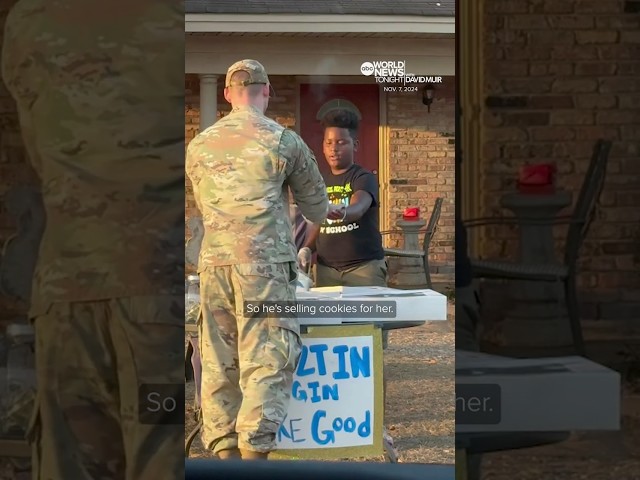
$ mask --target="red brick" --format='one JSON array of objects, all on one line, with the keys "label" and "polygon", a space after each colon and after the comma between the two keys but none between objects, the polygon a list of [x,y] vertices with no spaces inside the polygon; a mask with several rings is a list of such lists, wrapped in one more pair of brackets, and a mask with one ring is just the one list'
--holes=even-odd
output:
[{"label": "red brick", "polygon": [[529,9],[527,1],[511,0],[493,0],[487,3],[486,6],[487,12],[496,13],[527,13]]},{"label": "red brick", "polygon": [[573,31],[557,30],[537,30],[528,32],[528,38],[529,44],[536,45],[552,44],[557,45],[559,44],[572,45],[576,42],[576,37]]},{"label": "red brick", "polygon": [[606,78],[599,81],[600,85],[598,90],[602,93],[621,93],[636,92],[640,91],[640,83],[637,78],[631,77],[618,77],[614,78]]},{"label": "red brick", "polygon": [[500,78],[507,77],[524,77],[528,75],[529,67],[529,62],[515,62],[495,61],[488,64],[487,74]]},{"label": "red brick", "polygon": [[552,79],[542,79],[538,78],[534,79],[530,78],[512,78],[510,79],[505,79],[503,82],[505,92],[511,94],[516,94],[524,92],[531,93],[546,93],[551,91]]},{"label": "red brick", "polygon": [[574,128],[562,127],[535,127],[531,129],[532,135],[532,140],[537,141],[566,141],[575,139],[576,135],[576,131]]},{"label": "red brick", "polygon": [[623,140],[628,140],[637,141],[640,137],[640,125],[625,125],[621,126],[620,131],[620,138]]},{"label": "red brick", "polygon": [[500,127],[504,124],[504,120],[501,114],[489,111],[485,111],[483,117],[484,120],[482,124],[490,128]]},{"label": "red brick", "polygon": [[540,158],[552,156],[553,150],[553,145],[549,144],[522,144],[518,145],[506,145],[502,147],[502,152],[501,157],[507,159],[517,159]]},{"label": "red brick", "polygon": [[621,33],[621,43],[625,44],[630,43],[640,43],[640,31],[624,31],[622,32]]},{"label": "red brick", "polygon": [[501,29],[505,28],[505,16],[485,16],[484,22],[484,26],[485,30],[494,30]]},{"label": "red brick", "polygon": [[504,93],[503,85],[501,79],[488,76],[485,82],[485,91],[494,94],[500,94]]},{"label": "red brick", "polygon": [[595,142],[596,140],[606,138],[606,139],[615,140],[620,137],[620,133],[618,127],[600,126],[586,126],[578,128],[577,131],[576,140],[580,140],[584,141]]},{"label": "red brick", "polygon": [[534,76],[542,76],[546,75],[555,76],[571,76],[574,72],[574,68],[573,64],[565,62],[558,62],[548,63],[532,63],[529,67],[529,75]]},{"label": "red brick", "polygon": [[640,45],[634,44],[617,44],[615,45],[611,45],[597,46],[598,56],[597,58],[610,61],[619,60],[637,60],[640,56]]},{"label": "red brick", "polygon": [[554,159],[554,164],[555,164],[558,175],[562,176],[574,173],[575,172],[574,163],[574,159],[564,159],[560,158],[556,155],[548,157]]},{"label": "red brick", "polygon": [[613,75],[618,71],[618,66],[616,63],[604,62],[583,62],[576,64],[575,71],[576,75],[595,76],[606,76]]},{"label": "red brick", "polygon": [[587,78],[569,78],[567,79],[558,79],[553,82],[552,91],[560,93],[587,93],[596,91],[598,87],[598,80]]},{"label": "red brick", "polygon": [[636,108],[640,108],[640,93],[635,93],[631,94],[623,94],[619,96],[619,105],[623,108],[630,108],[628,109]]},{"label": "red brick", "polygon": [[618,31],[612,30],[607,31],[597,30],[590,30],[586,31],[576,31],[575,36],[577,43],[582,45],[589,44],[609,44],[618,42],[620,36]]},{"label": "red brick", "polygon": [[[600,109],[605,109],[616,108],[618,104],[617,98],[615,95],[597,94],[586,94],[582,95],[577,95],[575,101],[577,108],[586,109],[591,109],[595,108]],[[640,97],[639,102],[640,104]]]},{"label": "red brick", "polygon": [[506,17],[506,23],[508,28],[518,30],[547,29],[549,28],[549,18],[545,15],[537,15],[527,14],[525,15],[510,15]]},{"label": "red brick", "polygon": [[549,121],[550,117],[549,113],[541,112],[525,112],[523,113],[506,113],[503,115],[505,124],[512,126],[536,126],[549,125]]},{"label": "red brick", "polygon": [[564,28],[576,30],[577,29],[584,29],[593,28],[595,25],[595,18],[590,15],[552,15],[546,17],[550,27],[560,29]]},{"label": "red brick", "polygon": [[632,141],[626,140],[616,142],[612,147],[611,155],[614,157],[630,157],[637,158],[640,153],[640,140],[636,139],[635,141],[631,140]]},{"label": "red brick", "polygon": [[490,128],[486,129],[487,135],[490,138],[494,141],[499,142],[521,142],[529,140],[529,135],[525,129],[514,127],[507,127],[505,128]]},{"label": "red brick", "polygon": [[491,46],[485,49],[486,60],[501,60],[505,59],[505,52],[506,48],[498,47],[494,45],[491,45],[487,41],[487,45]]},{"label": "red brick", "polygon": [[589,60],[598,59],[598,48],[604,48],[602,47],[597,47],[593,45],[557,45],[551,48],[550,58],[556,60],[566,60],[570,61]]},{"label": "red brick", "polygon": [[504,29],[496,31],[490,31],[486,33],[486,41],[492,44],[499,44],[503,45],[508,44],[516,44],[523,45],[527,43],[527,34],[521,31],[507,30]]},{"label": "red brick", "polygon": [[624,62],[622,63],[618,63],[618,68],[617,73],[621,76],[640,76],[640,62]]},{"label": "red brick", "polygon": [[569,95],[546,95],[542,96],[531,96],[528,101],[528,106],[533,109],[561,109],[572,108],[574,105],[573,97]]},{"label": "red brick", "polygon": [[[555,48],[551,45],[528,45],[524,46],[508,45],[503,50],[503,56],[498,58],[504,58],[508,60],[547,60],[552,58],[552,51]],[[492,51],[494,49],[488,49],[488,51]]]},{"label": "red brick", "polygon": [[[606,219],[610,221],[621,222],[640,222],[640,210],[636,206],[631,207],[619,207],[614,210],[609,210],[604,213]],[[618,184],[623,185],[633,181],[633,179],[629,179],[629,177],[625,175],[608,175],[608,178],[611,184]]]},{"label": "red brick", "polygon": [[[622,207],[632,207],[640,205],[640,194],[633,192],[617,192],[616,196],[617,204]],[[631,253],[636,253],[634,252],[628,252]]]},{"label": "red brick", "polygon": [[640,111],[634,110],[614,110],[616,111],[608,110],[610,111],[597,112],[596,119],[597,124],[604,125],[619,125],[640,124]]},{"label": "red brick", "polygon": [[551,125],[593,125],[594,123],[595,116],[594,112],[575,110],[577,111],[556,111],[551,113]]},{"label": "red brick", "polygon": [[537,13],[574,13],[574,0],[532,0],[530,3],[531,7],[530,8],[532,12]]},{"label": "red brick", "polygon": [[617,0],[579,0],[576,4],[575,13],[605,13],[620,14],[623,10],[621,1]]},{"label": "red brick", "polygon": [[640,16],[636,15],[614,15],[612,16],[598,16],[595,18],[596,24],[596,28],[625,30],[626,29],[636,29],[640,28]]},{"label": "red brick", "polygon": [[634,174],[640,174],[640,163],[639,161],[638,163],[636,159],[625,159],[627,160],[622,160],[622,169],[627,175]]}]

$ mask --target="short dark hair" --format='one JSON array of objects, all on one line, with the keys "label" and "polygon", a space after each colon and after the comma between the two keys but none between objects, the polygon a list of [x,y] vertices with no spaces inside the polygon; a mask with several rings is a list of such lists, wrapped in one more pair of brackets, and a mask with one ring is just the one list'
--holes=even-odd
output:
[{"label": "short dark hair", "polygon": [[347,129],[352,139],[356,140],[359,128],[359,120],[357,115],[353,112],[349,110],[337,109],[328,112],[324,117],[322,121],[322,125],[324,129],[331,127],[342,128]]},{"label": "short dark hair", "polygon": [[[263,89],[264,85],[260,84],[250,84],[243,86],[239,87],[240,89],[244,89],[253,97],[257,96]],[[232,74],[230,81],[233,82],[243,82],[249,80],[250,76],[248,72],[242,71],[237,71]]]}]

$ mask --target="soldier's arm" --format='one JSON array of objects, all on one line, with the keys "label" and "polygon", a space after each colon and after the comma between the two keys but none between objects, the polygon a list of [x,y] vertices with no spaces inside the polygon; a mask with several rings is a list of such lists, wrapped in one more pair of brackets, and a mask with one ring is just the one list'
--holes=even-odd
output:
[{"label": "soldier's arm", "polygon": [[307,233],[307,237],[303,246],[304,247],[310,248],[312,252],[316,252],[316,242],[320,232],[321,225],[317,224],[313,224],[308,227]]},{"label": "soldier's arm", "polygon": [[199,211],[202,211],[199,202],[199,198],[197,194],[197,186],[199,181],[199,177],[197,173],[196,156],[194,152],[194,144],[193,139],[188,145],[186,150],[185,163],[185,172],[190,181],[192,189],[195,199],[196,206]]},{"label": "soldier's arm", "polygon": [[281,140],[279,153],[285,162],[285,169],[286,181],[301,212],[305,218],[311,222],[318,224],[325,219],[329,209],[329,203],[324,180],[318,168],[316,160],[310,149],[296,133],[290,130],[284,130]]}]

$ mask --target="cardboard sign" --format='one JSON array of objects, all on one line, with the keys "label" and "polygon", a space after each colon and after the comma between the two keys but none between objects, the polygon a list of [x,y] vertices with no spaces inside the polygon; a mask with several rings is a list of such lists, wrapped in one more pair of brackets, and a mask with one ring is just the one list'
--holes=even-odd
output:
[{"label": "cardboard sign", "polygon": [[277,435],[277,450],[273,452],[272,457],[315,459],[333,459],[382,455],[383,402],[382,379],[383,370],[381,336],[381,331],[371,325],[314,327],[302,338],[303,348],[293,382],[289,407],[286,417]]}]

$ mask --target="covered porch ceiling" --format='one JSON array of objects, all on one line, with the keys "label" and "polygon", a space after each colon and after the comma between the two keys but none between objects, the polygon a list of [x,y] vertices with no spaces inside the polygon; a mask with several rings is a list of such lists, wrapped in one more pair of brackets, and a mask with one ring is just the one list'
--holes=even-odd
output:
[{"label": "covered porch ceiling", "polygon": [[327,76],[361,75],[360,68],[363,62],[402,60],[406,62],[406,73],[423,76],[455,76],[455,34],[436,32],[406,32],[402,33],[382,32],[256,32],[239,31],[230,33],[216,31],[212,32],[186,33],[186,58],[185,73],[224,75],[229,65],[242,58],[254,58],[264,64],[269,74],[278,75]]}]

